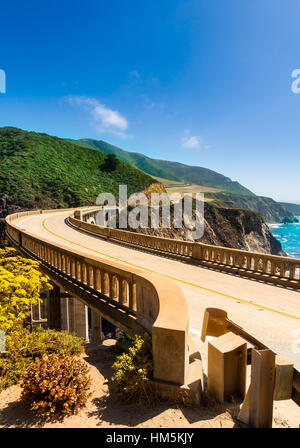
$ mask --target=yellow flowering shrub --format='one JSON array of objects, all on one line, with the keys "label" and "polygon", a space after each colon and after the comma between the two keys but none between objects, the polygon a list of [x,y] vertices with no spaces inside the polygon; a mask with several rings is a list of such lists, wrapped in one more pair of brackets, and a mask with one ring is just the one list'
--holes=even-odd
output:
[{"label": "yellow flowering shrub", "polygon": [[39,270],[39,262],[18,256],[16,251],[11,248],[0,249],[0,329],[9,332],[23,324],[24,320],[30,316],[31,306],[36,304],[40,301],[39,289],[43,287],[51,288],[47,277],[42,274]]}]

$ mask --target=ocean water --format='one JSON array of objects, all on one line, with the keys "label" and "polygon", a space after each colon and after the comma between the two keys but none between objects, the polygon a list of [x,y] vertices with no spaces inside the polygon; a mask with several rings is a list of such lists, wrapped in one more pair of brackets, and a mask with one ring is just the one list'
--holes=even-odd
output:
[{"label": "ocean water", "polygon": [[[300,223],[294,223],[292,224],[269,224],[269,228],[274,237],[281,242],[283,250],[288,254],[288,256],[296,258],[300,258]],[[300,217],[297,218],[300,220]]]}]

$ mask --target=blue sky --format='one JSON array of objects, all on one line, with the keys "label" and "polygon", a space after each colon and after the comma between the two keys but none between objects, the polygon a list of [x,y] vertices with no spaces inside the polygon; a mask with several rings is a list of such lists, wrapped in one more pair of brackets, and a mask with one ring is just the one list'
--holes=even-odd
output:
[{"label": "blue sky", "polygon": [[89,0],[13,1],[0,5],[0,68],[6,71],[7,94],[0,94],[0,126],[12,126],[43,132],[62,137],[102,139],[125,149],[144,153],[151,157],[172,160],[213,169],[239,181],[256,193],[280,200],[300,201],[300,94],[294,94],[291,89],[293,69],[300,68],[300,0],[190,0]]}]

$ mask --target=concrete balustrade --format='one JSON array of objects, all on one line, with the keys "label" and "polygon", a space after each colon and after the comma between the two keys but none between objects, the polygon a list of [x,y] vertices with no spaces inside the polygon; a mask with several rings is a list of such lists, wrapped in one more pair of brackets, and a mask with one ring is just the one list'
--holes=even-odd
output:
[{"label": "concrete balustrade", "polygon": [[185,384],[187,376],[189,363],[188,356],[188,339],[189,317],[187,303],[179,287],[173,282],[157,274],[146,273],[111,261],[107,261],[94,256],[89,256],[75,249],[70,249],[60,244],[53,245],[50,241],[36,236],[18,227],[18,220],[23,217],[43,213],[61,212],[61,210],[24,212],[11,215],[6,218],[6,226],[7,234],[12,245],[18,249],[20,253],[40,261],[42,270],[51,277],[52,281],[78,298],[89,307],[119,327],[133,334],[140,334],[146,338],[152,338],[153,361],[154,367],[154,379],[159,381],[181,386]]},{"label": "concrete balustrade", "polygon": [[71,225],[90,233],[131,245],[137,246],[152,251],[165,252],[175,256],[189,258],[193,261],[201,265],[248,277],[298,289],[300,288],[300,259],[259,253],[242,250],[209,245],[202,243],[182,241],[142,234],[125,230],[102,227],[86,221],[94,218],[99,211],[99,207],[95,208],[76,210],[74,215],[69,216],[68,220]]}]

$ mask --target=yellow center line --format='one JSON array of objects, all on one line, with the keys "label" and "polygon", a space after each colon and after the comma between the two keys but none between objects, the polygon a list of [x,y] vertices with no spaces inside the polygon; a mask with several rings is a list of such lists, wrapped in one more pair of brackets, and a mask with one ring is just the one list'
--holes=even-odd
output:
[{"label": "yellow center line", "polygon": [[98,250],[94,249],[68,239],[56,233],[48,228],[45,224],[49,217],[42,220],[42,225],[45,230],[51,234],[69,243],[109,258],[128,265],[148,272],[153,273],[159,274],[168,278],[186,285],[191,286],[222,297],[252,306],[257,308],[258,307],[265,310],[290,318],[300,321],[300,317],[295,315],[283,312],[257,303],[252,301],[248,301],[244,299],[238,298],[228,294],[209,288],[192,283],[157,271],[134,264],[119,258],[102,252]]}]

